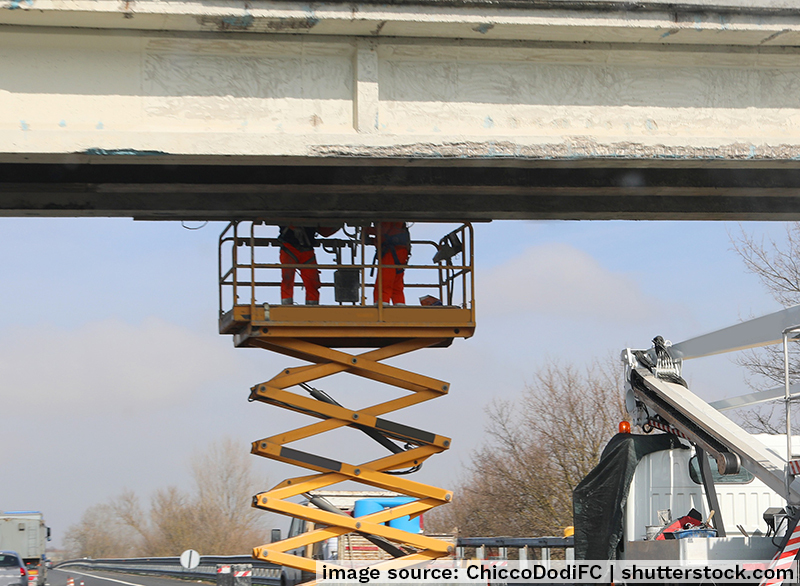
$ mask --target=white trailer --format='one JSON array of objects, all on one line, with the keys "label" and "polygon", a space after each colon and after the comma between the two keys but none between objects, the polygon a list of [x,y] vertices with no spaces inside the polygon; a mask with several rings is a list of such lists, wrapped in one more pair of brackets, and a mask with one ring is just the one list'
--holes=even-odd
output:
[{"label": "white trailer", "polygon": [[44,586],[47,577],[46,558],[46,543],[50,538],[50,528],[46,526],[42,513],[35,511],[10,511],[0,513],[0,550],[10,550],[18,553],[28,568],[30,586]]}]

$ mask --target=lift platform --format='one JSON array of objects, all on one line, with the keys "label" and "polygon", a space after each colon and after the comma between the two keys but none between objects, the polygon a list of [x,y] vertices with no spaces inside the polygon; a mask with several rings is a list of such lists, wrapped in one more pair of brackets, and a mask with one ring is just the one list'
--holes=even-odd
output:
[{"label": "lift platform", "polygon": [[[407,265],[384,265],[374,251],[381,244],[379,233],[372,242],[362,227],[343,228],[343,237],[319,239],[315,263],[290,265],[278,263],[278,227],[257,222],[232,222],[220,236],[219,277],[220,333],[233,335],[236,347],[259,347],[311,363],[283,370],[271,379],[251,388],[250,399],[308,415],[318,422],[255,441],[251,453],[311,470],[312,474],[288,479],[253,498],[253,506],[312,522],[315,530],[255,548],[254,557],[314,574],[317,562],[300,554],[314,544],[352,532],[364,535],[397,560],[409,563],[441,557],[453,552],[451,543],[394,527],[392,521],[408,515],[413,518],[452,499],[452,492],[408,479],[431,456],[450,448],[450,438],[385,418],[390,413],[445,395],[451,386],[447,382],[385,364],[384,360],[426,348],[450,346],[454,338],[472,337],[475,327],[472,226],[465,223],[436,241],[411,240],[412,257]],[[396,506],[355,519],[316,499],[312,508],[289,500],[347,480],[413,497]],[[390,454],[373,461],[351,463],[298,450],[288,444],[344,427],[355,428],[388,450]],[[356,408],[346,407],[309,383],[340,373],[347,373],[396,387],[403,394],[391,400]],[[280,305],[281,270],[288,269],[318,269],[321,274],[320,305]],[[372,292],[382,287],[382,269],[404,270],[407,301],[420,299],[420,305],[388,305]],[[352,348],[365,349],[360,353],[351,353]]]},{"label": "lift platform", "polygon": [[317,341],[331,347],[382,347],[406,339],[437,339],[435,346],[449,346],[455,337],[471,337],[475,327],[471,310],[454,307],[407,307],[384,306],[382,311],[375,307],[351,306],[289,306],[247,305],[234,307],[220,318],[220,334],[234,334],[234,342],[237,347],[264,347],[270,339],[286,337]]},{"label": "lift platform", "polygon": [[[472,227],[468,223],[442,237],[441,241],[412,240],[412,262],[405,268],[407,297],[414,291],[433,298],[436,305],[408,305],[401,307],[384,304],[380,298],[373,303],[372,288],[380,285],[381,268],[392,268],[396,265],[381,265],[379,259],[368,260],[373,249],[360,229],[349,238],[320,239],[319,253],[328,252],[336,261],[320,264],[282,265],[276,262],[280,245],[276,237],[277,227],[255,222],[233,222],[220,236],[219,292],[220,308],[220,334],[233,334],[236,346],[261,346],[260,341],[285,337],[314,340],[330,347],[381,347],[403,340],[424,338],[438,341],[431,345],[449,345],[455,337],[467,338],[473,335],[475,327]],[[322,276],[322,300],[319,306],[279,305],[280,270],[285,267],[319,269]],[[440,262],[416,263],[417,258],[432,258],[441,256]],[[271,233],[272,237],[262,236],[262,232]]]}]

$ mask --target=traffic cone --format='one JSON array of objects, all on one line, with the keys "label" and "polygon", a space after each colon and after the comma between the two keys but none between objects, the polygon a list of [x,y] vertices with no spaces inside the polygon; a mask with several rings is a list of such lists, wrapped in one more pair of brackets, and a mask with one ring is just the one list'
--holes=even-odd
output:
[{"label": "traffic cone", "polygon": [[80,585],[80,586],[84,586],[84,582],[81,578]]},{"label": "traffic cone", "polygon": [[72,577],[69,577],[67,581],[67,586],[74,586],[74,581]]}]

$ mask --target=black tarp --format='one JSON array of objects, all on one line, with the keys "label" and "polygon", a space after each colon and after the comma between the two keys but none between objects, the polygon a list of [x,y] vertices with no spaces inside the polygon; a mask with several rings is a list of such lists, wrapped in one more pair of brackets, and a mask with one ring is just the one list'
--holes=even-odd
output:
[{"label": "black tarp", "polygon": [[616,559],[617,547],[622,537],[624,512],[631,481],[637,464],[647,454],[658,451],[682,447],[678,439],[670,434],[647,435],[617,434],[608,443],[601,456],[599,463],[578,485],[573,492],[574,534],[575,560],[609,560]]}]

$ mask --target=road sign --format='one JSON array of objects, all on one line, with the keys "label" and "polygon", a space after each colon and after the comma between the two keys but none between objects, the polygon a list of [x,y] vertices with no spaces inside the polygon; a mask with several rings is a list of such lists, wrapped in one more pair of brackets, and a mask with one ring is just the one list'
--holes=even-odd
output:
[{"label": "road sign", "polygon": [[190,570],[196,568],[199,564],[200,558],[200,554],[194,550],[190,549],[183,552],[180,557],[180,562],[183,568]]}]

